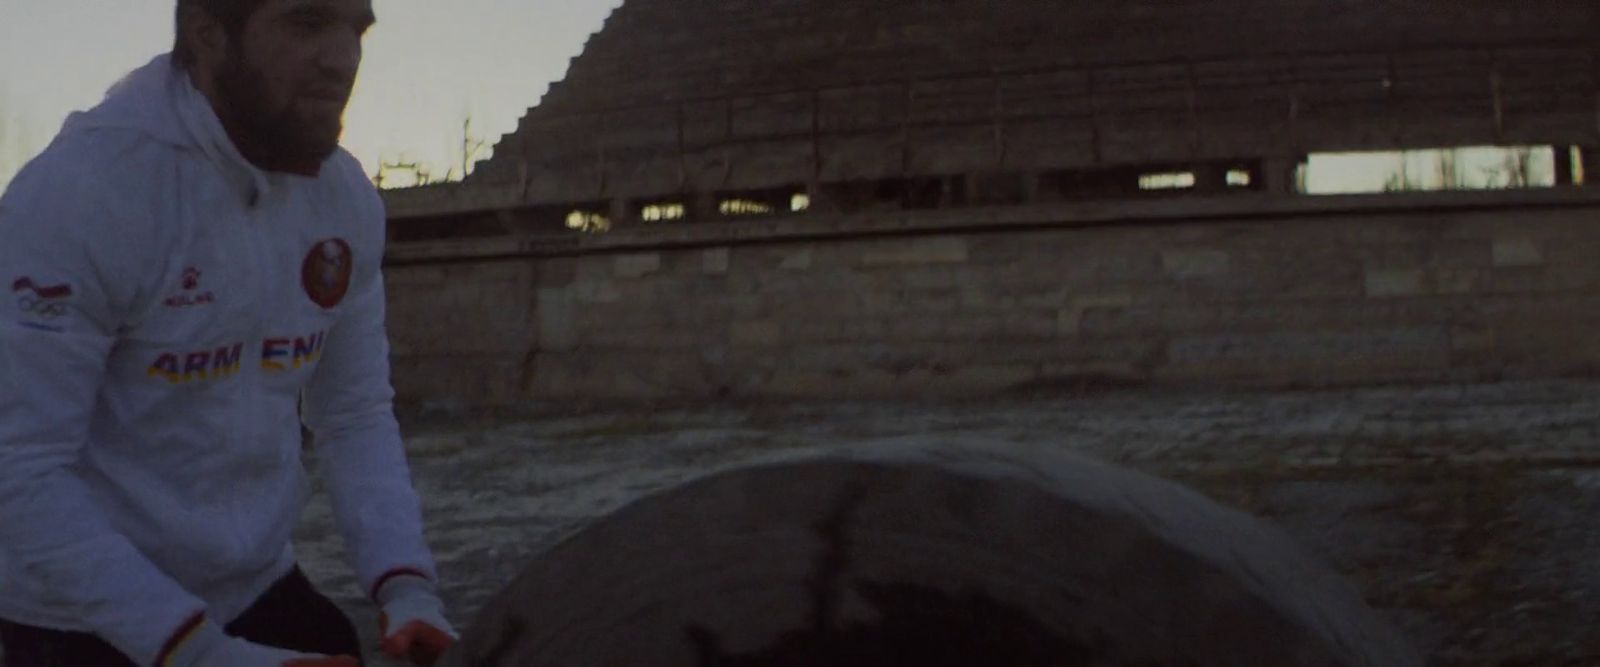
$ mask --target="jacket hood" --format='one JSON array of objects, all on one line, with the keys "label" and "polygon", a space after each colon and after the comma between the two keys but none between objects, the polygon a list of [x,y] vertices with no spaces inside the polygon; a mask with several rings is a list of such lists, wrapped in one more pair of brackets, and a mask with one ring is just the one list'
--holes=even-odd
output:
[{"label": "jacket hood", "polygon": [[241,155],[229,137],[209,101],[193,84],[188,73],[171,60],[170,54],[163,54],[127,75],[109,88],[103,100],[90,110],[71,114],[65,122],[60,136],[66,137],[95,130],[131,130],[176,148],[200,153],[220,168],[227,179],[247,201],[254,201],[270,190],[270,180],[265,172],[253,165]]}]

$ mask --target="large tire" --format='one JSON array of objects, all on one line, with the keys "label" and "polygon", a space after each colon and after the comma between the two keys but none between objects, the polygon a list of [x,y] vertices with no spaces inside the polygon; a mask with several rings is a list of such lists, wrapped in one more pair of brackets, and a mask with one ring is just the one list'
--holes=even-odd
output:
[{"label": "large tire", "polygon": [[983,665],[991,667],[1048,665],[1343,666],[1407,667],[1422,664],[1404,640],[1378,619],[1348,584],[1311,560],[1279,532],[1175,484],[1055,451],[965,440],[875,443],[849,452],[751,466],[717,474],[639,501],[593,524],[539,557],[480,613],[446,663],[458,667],[645,667],[821,665]]}]

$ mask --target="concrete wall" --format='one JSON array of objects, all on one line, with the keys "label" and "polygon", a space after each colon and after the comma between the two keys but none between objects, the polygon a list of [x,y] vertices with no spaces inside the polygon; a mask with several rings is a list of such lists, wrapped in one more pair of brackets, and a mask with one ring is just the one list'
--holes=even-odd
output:
[{"label": "concrete wall", "polygon": [[1284,386],[1571,375],[1600,370],[1600,192],[1577,189],[1510,193],[1463,193],[1320,198],[1248,197],[889,213],[874,217],[784,219],[757,223],[684,224],[547,240],[509,238],[393,246],[387,270],[396,380],[402,399],[504,405],[529,400],[740,397],[979,396],[1010,388],[1107,379],[1133,383]]}]

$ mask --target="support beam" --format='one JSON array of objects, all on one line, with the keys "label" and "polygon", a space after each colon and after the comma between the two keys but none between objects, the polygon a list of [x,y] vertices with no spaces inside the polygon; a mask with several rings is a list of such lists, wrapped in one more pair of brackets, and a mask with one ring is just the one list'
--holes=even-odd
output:
[{"label": "support beam", "polygon": [[1200,193],[1220,193],[1228,190],[1227,177],[1229,169],[1224,165],[1213,163],[1199,165],[1193,169],[1195,180],[1194,191]]},{"label": "support beam", "polygon": [[1577,168],[1575,151],[1569,146],[1556,145],[1554,149],[1554,185],[1558,187],[1570,186],[1576,184],[1575,175]]},{"label": "support beam", "polygon": [[1296,173],[1305,158],[1303,155],[1293,157],[1269,157],[1261,160],[1261,172],[1260,176],[1263,180],[1260,190],[1270,194],[1296,194],[1298,188],[1296,180]]},{"label": "support beam", "polygon": [[631,200],[624,198],[617,198],[609,201],[609,207],[608,214],[613,228],[629,226],[637,222],[638,217]]},{"label": "support beam", "polygon": [[687,217],[691,220],[703,221],[717,219],[720,215],[720,196],[714,192],[696,192],[686,197]]}]

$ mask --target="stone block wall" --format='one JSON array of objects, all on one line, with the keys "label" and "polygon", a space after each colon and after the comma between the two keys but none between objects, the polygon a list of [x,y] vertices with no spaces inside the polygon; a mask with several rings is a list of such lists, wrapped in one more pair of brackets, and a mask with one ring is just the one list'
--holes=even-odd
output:
[{"label": "stone block wall", "polygon": [[499,241],[393,247],[388,268],[397,385],[404,401],[445,399],[500,406],[531,400],[982,396],[1012,388],[1095,382],[1283,387],[1587,374],[1600,368],[1600,201],[1593,190],[1314,198],[1229,198],[938,211],[763,224],[668,225],[594,237],[557,247]]},{"label": "stone block wall", "polygon": [[423,397],[474,404],[505,403],[523,391],[519,364],[540,341],[532,288],[536,284],[538,265],[526,262],[496,262],[492,263],[424,264],[388,270],[386,276],[388,295],[388,326],[398,388],[405,398]]}]

